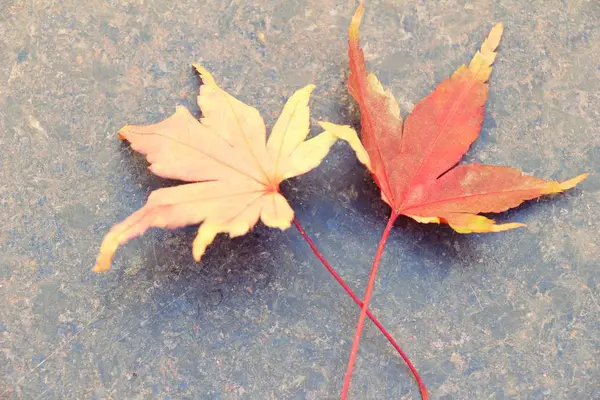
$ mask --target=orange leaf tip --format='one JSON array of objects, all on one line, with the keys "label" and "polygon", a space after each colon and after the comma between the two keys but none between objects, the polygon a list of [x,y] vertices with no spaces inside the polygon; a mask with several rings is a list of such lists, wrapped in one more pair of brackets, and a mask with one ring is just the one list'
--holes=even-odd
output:
[{"label": "orange leaf tip", "polygon": [[98,257],[96,261],[95,265],[92,270],[94,272],[104,272],[109,271],[111,267],[112,259],[119,245],[119,241],[117,237],[109,232],[105,237],[101,245]]},{"label": "orange leaf tip", "polygon": [[349,40],[352,42],[357,42],[359,39],[359,30],[363,15],[364,11],[364,4],[362,0],[361,0],[359,5],[352,18],[349,30]]},{"label": "orange leaf tip", "polygon": [[493,233],[505,231],[527,226],[522,223],[516,223],[496,224],[496,222],[492,220],[476,214],[470,224],[464,225],[458,225],[450,223],[448,225],[458,233],[464,234],[473,233]]},{"label": "orange leaf tip", "polygon": [[122,141],[126,140],[125,135],[124,136],[123,132],[126,131],[129,125],[125,125],[124,127],[120,129],[117,133],[118,137],[118,139]]},{"label": "orange leaf tip", "polygon": [[466,214],[460,214],[462,215],[452,216],[447,219],[436,217],[426,217],[407,215],[420,223],[434,223],[441,224],[442,222],[447,224],[458,233],[464,234],[473,233],[478,233],[499,232],[514,229],[521,227],[525,227],[526,225],[522,223],[516,223],[496,224],[495,221],[480,215]]},{"label": "orange leaf tip", "polygon": [[494,62],[497,54],[496,50],[499,45],[503,32],[503,23],[498,23],[493,27],[488,36],[484,41],[479,51],[477,51],[469,65],[469,69],[474,75],[477,80],[481,82],[487,82],[491,75],[492,69],[492,65]]},{"label": "orange leaf tip", "polygon": [[562,191],[567,190],[573,188],[578,184],[586,179],[589,175],[589,173],[584,173],[566,181],[561,182],[559,186]]}]

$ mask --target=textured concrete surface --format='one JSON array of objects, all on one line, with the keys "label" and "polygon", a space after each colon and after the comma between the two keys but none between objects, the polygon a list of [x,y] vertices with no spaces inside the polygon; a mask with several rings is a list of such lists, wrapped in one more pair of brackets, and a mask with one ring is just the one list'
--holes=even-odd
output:
[{"label": "textured concrete surface", "polygon": [[[357,314],[354,304],[332,280],[294,230],[283,232],[261,228],[240,239],[219,238],[199,266],[192,261],[190,247],[195,228],[170,232],[155,230],[119,250],[112,272],[98,276],[89,272],[106,229],[142,205],[151,189],[171,184],[148,174],[145,161],[116,139],[115,130],[127,123],[151,123],[170,115],[177,103],[193,106],[198,83],[190,63],[202,62],[226,90],[260,109],[270,125],[291,93],[309,82],[318,84],[312,103],[312,118],[356,123],[356,110],[344,87],[347,70],[345,36],[354,0],[253,1],[79,0],[0,1],[0,221],[0,399],[335,399],[339,393]],[[600,184],[594,174],[581,187],[566,194],[532,202],[498,218],[527,223],[529,228],[500,234],[460,236],[446,227],[424,226],[403,218],[397,223],[386,250],[373,301],[373,309],[413,359],[436,399],[600,399],[600,234]],[[444,77],[471,57],[494,22],[502,20],[507,28],[492,81],[484,130],[466,159],[516,167],[543,177],[562,179],[600,168],[600,5],[599,1],[390,1],[368,1],[362,35],[369,66],[397,96],[404,115]],[[300,220],[344,278],[361,293],[387,212],[373,183],[346,146],[338,144],[320,169],[285,184],[285,191]],[[354,399],[417,399],[418,391],[406,367],[373,326],[367,326],[351,391]]]}]

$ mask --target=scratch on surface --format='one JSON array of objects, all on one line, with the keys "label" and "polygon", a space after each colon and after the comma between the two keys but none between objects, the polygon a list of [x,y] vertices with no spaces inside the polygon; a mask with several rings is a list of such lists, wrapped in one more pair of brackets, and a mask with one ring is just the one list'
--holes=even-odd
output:
[{"label": "scratch on surface", "polygon": [[35,398],[35,400],[42,399],[45,394],[50,390],[50,387],[49,387],[45,390],[39,395]]},{"label": "scratch on surface", "polygon": [[[23,376],[8,386],[4,391],[0,393],[0,399],[3,399],[4,397],[11,389],[20,384],[44,364],[77,338],[84,331],[92,324],[97,321],[99,316],[103,313],[106,307],[104,305],[101,310],[97,313],[78,331],[70,338],[62,344],[57,346],[49,355],[23,375]],[[166,305],[147,318],[141,321],[136,330],[133,330],[128,332],[114,341],[114,343],[121,341],[130,336],[144,326],[156,316],[171,306],[186,295],[192,289],[189,289],[174,299]],[[41,394],[45,394],[49,389],[47,391]]]},{"label": "scratch on surface", "polygon": [[[156,316],[171,306],[186,295],[187,295],[191,288],[190,288],[163,307],[161,308],[153,314],[144,320],[141,321],[138,327],[138,328],[142,328],[143,327]],[[114,343],[119,342],[125,339],[131,335],[133,331],[131,331],[115,340]]]},{"label": "scratch on surface", "polygon": [[592,290],[584,283],[583,282],[583,287],[588,290],[589,293],[593,303],[594,303],[599,311],[600,311],[600,306],[596,299],[594,294]]},{"label": "scratch on surface", "polygon": [[62,344],[58,346],[46,357],[39,363],[27,372],[20,378],[7,388],[0,394],[0,398],[4,398],[3,396],[8,393],[11,387],[18,385],[22,382],[38,369],[48,360],[54,356],[64,348],[72,342],[97,319],[100,314],[104,311],[105,307],[101,307],[103,308],[83,326],[80,330],[75,333],[72,337]]},{"label": "scratch on surface", "polygon": [[158,266],[157,258],[156,253],[154,237],[154,231],[152,231],[151,236],[151,241],[153,253],[154,260],[155,266]]},{"label": "scratch on surface", "polygon": [[484,310],[484,309],[481,302],[480,301],[480,300],[477,295],[472,285],[470,283],[469,286],[471,289],[482,311]]}]

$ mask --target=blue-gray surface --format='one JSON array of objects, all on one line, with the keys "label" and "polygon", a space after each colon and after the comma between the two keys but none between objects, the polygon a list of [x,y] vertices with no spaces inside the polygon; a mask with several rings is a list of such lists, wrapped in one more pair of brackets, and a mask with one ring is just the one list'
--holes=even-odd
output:
[{"label": "blue-gray surface", "polygon": [[[355,0],[197,1],[11,0],[2,2],[0,22],[0,212],[0,399],[335,399],[340,390],[358,310],[326,272],[296,232],[260,228],[235,241],[219,237],[199,266],[190,257],[194,228],[170,232],[155,230],[120,249],[111,272],[97,276],[90,272],[101,239],[109,227],[142,205],[151,189],[172,183],[150,176],[145,161],[116,139],[115,131],[126,123],[154,123],[173,112],[176,103],[194,107],[198,82],[190,63],[202,62],[226,90],[260,109],[271,125],[288,95],[309,82],[318,84],[312,104],[312,118],[355,124],[358,114],[346,91],[346,31]],[[396,224],[384,256],[372,308],[415,361],[435,399],[600,399],[600,234],[600,184],[595,174],[578,188],[566,194],[532,202],[500,217],[501,221],[525,221],[529,228],[498,234],[460,236],[446,227],[421,225],[403,218]],[[362,33],[369,66],[396,95],[404,115],[444,77],[471,57],[494,22],[504,21],[506,29],[494,75],[482,135],[466,157],[470,160],[513,166],[542,177],[564,179],[600,168],[600,1],[368,1]],[[338,144],[321,167],[284,185],[285,192],[305,227],[352,287],[362,293],[375,247],[388,211],[372,181],[346,145]],[[376,329],[369,323],[362,344],[352,387],[353,399],[407,399],[419,397],[408,370]]]}]

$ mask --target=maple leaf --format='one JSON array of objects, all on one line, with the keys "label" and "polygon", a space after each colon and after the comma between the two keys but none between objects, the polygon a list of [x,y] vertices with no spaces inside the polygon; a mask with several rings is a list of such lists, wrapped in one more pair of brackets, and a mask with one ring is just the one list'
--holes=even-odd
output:
[{"label": "maple leaf", "polygon": [[[386,242],[395,221],[399,215],[406,215],[422,223],[446,223],[459,233],[484,232],[497,232],[524,226],[520,223],[497,224],[493,220],[478,214],[501,212],[541,195],[561,192],[574,186],[586,178],[587,173],[563,182],[549,181],[525,175],[513,168],[476,164],[456,165],[478,136],[484,119],[484,108],[488,95],[488,83],[503,30],[502,24],[495,25],[469,65],[459,67],[452,76],[442,81],[433,92],[418,104],[403,124],[398,104],[389,90],[385,90],[375,75],[367,71],[363,52],[359,44],[359,29],[364,9],[362,1],[352,19],[349,31],[349,53],[350,73],[348,81],[349,92],[358,103],[361,114],[361,142],[353,128],[322,122],[321,126],[327,131],[348,142],[355,151],[359,160],[368,168],[381,191],[383,200],[393,209],[380,240],[370,273],[349,359],[341,395],[342,400],[347,398],[354,366],[378,268]],[[427,400],[429,396],[424,383],[415,370],[411,369],[419,386],[422,399]]]},{"label": "maple leaf", "polygon": [[138,125],[127,125],[118,132],[119,138],[130,142],[132,149],[145,155],[153,173],[159,176],[193,183],[155,190],[150,195],[146,204],[123,221],[113,226],[103,240],[93,272],[109,271],[112,259],[118,247],[153,227],[172,229],[201,223],[193,245],[193,256],[198,262],[206,249],[218,233],[228,233],[230,237],[244,235],[260,220],[269,227],[284,229],[290,227],[294,214],[286,199],[279,193],[279,185],[283,180],[303,174],[318,166],[337,138],[326,131],[306,141],[309,130],[309,115],[308,100],[315,85],[308,85],[294,93],[286,103],[267,141],[265,124],[258,111],[233,97],[219,87],[209,72],[199,65],[193,64],[203,81],[197,101],[203,116],[199,121],[184,107],[178,106],[172,116],[156,124],[144,126]]},{"label": "maple leaf", "polygon": [[496,24],[468,66],[463,65],[450,77],[442,81],[435,90],[418,104],[403,124],[398,104],[389,90],[385,91],[375,75],[367,72],[363,52],[359,45],[359,28],[363,13],[362,2],[352,19],[349,32],[349,50],[350,72],[348,84],[349,91],[360,106],[362,143],[353,128],[327,123],[320,123],[323,128],[348,142],[355,151],[360,161],[369,169],[382,192],[382,199],[398,214],[406,215],[422,223],[447,223],[458,233],[485,232],[497,232],[524,226],[520,223],[496,224],[493,220],[477,214],[501,212],[542,195],[561,192],[574,186],[586,178],[587,173],[563,182],[550,181],[524,175],[516,169],[475,163],[455,166],[478,136],[484,119],[484,106],[488,96],[488,83],[503,30],[502,24]]}]

